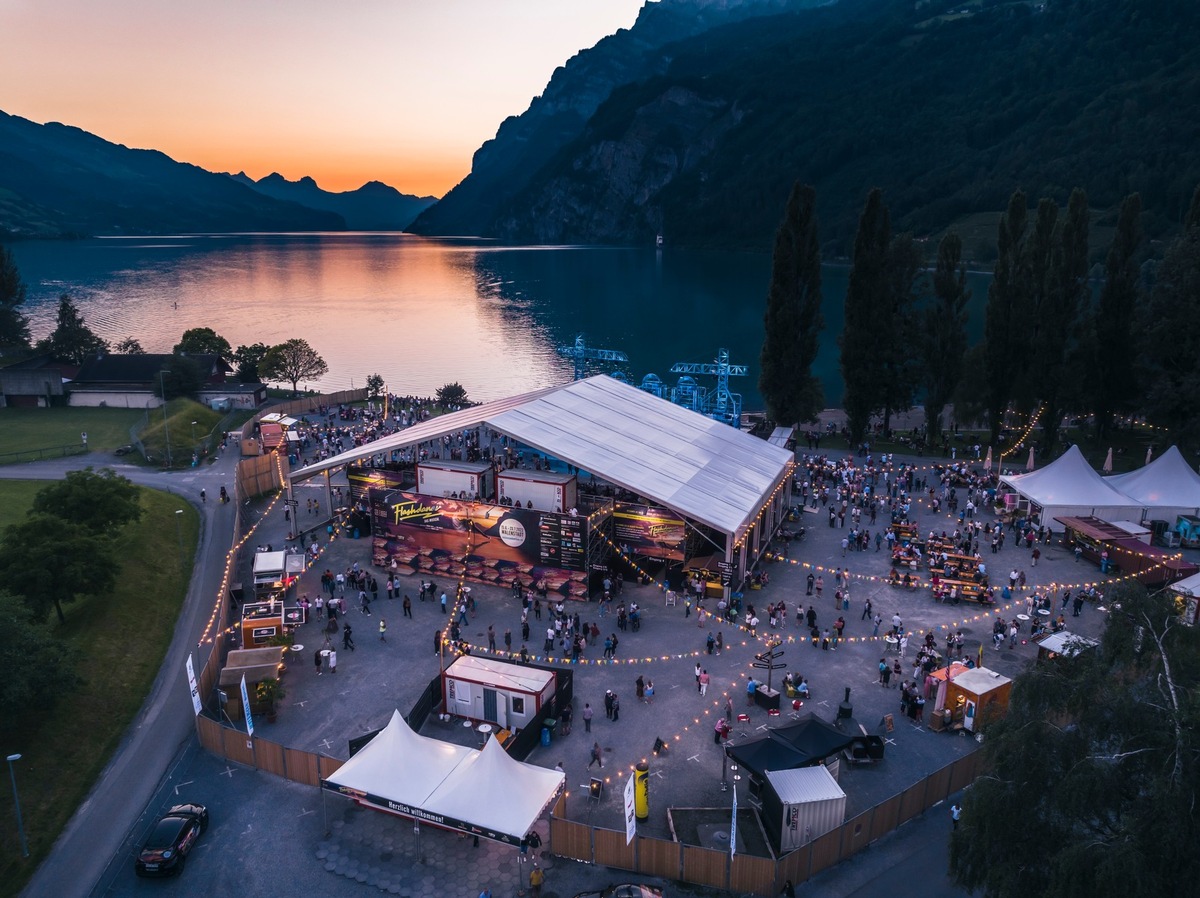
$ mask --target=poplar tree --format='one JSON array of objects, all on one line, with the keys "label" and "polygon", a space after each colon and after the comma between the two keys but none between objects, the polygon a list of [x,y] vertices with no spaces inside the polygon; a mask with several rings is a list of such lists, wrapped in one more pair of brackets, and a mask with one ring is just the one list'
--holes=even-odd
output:
[{"label": "poplar tree", "polygon": [[26,300],[26,286],[22,280],[13,255],[6,247],[0,245],[0,354],[7,350],[28,348],[30,344],[29,321],[19,310]]},{"label": "poplar tree", "polygon": [[847,415],[851,446],[860,444],[867,429],[871,414],[883,406],[884,394],[882,382],[884,375],[880,352],[882,342],[891,338],[881,321],[888,299],[888,252],[891,241],[889,213],[879,188],[874,188],[869,194],[859,222],[844,308],[844,329],[840,339],[841,351],[840,359],[844,385],[843,405]]},{"label": "poplar tree", "polygon": [[823,388],[811,369],[819,350],[819,335],[824,325],[821,309],[821,258],[815,207],[815,189],[797,182],[791,190],[784,218],[776,234],[771,280],[764,317],[764,339],[760,355],[759,389],[771,418],[782,426],[813,419],[823,406]]},{"label": "poplar tree", "polygon": [[1106,259],[1105,282],[1100,295],[1093,328],[1095,336],[1093,362],[1088,381],[1093,385],[1092,397],[1098,435],[1105,438],[1109,433],[1114,412],[1127,410],[1138,393],[1135,380],[1135,353],[1131,350],[1130,335],[1137,307],[1138,291],[1138,272],[1137,258],[1141,241],[1141,198],[1135,193],[1126,197],[1121,206],[1116,231]]},{"label": "poplar tree", "polygon": [[962,240],[957,234],[947,233],[939,243],[937,260],[933,276],[933,303],[925,309],[920,347],[924,364],[925,423],[928,439],[931,443],[937,439],[941,430],[942,412],[952,397],[958,382],[967,345],[967,319],[966,308],[971,296],[966,280],[966,268],[962,260]]},{"label": "poplar tree", "polygon": [[1080,339],[1079,319],[1087,307],[1087,293],[1089,213],[1086,193],[1077,187],[1071,194],[1065,216],[1057,230],[1043,304],[1038,314],[1040,339],[1036,348],[1038,389],[1037,394],[1043,405],[1041,424],[1043,432],[1043,450],[1050,455],[1057,445],[1059,429],[1067,400],[1075,391],[1070,382],[1073,367],[1070,363]]},{"label": "poplar tree", "polygon": [[984,357],[986,378],[983,397],[993,444],[998,443],[1008,405],[1012,397],[1014,363],[1025,355],[1021,339],[1023,300],[1027,285],[1027,274],[1023,248],[1027,219],[1026,195],[1019,188],[1011,196],[1007,210],[1001,217],[998,230],[998,253],[992,281],[989,287],[985,321]]},{"label": "poplar tree", "polygon": [[1140,355],[1145,366],[1146,385],[1144,410],[1151,421],[1169,429],[1175,442],[1193,445],[1200,439],[1200,417],[1196,410],[1196,396],[1200,394],[1200,331],[1195,327],[1200,318],[1200,189],[1198,189],[1185,222],[1185,230],[1169,247],[1157,272],[1154,286],[1142,315],[1140,331],[1143,335]]}]

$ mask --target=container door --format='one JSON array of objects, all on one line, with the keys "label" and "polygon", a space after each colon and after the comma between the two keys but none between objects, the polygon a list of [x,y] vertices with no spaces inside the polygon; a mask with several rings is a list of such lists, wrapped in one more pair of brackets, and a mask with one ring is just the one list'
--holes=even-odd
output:
[{"label": "container door", "polygon": [[483,715],[485,720],[499,723],[501,722],[497,714],[497,692],[495,689],[483,688]]}]

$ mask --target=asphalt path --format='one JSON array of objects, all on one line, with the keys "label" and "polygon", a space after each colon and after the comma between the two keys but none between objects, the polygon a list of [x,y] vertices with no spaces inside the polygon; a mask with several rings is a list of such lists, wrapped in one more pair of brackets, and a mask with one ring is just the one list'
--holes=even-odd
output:
[{"label": "asphalt path", "polygon": [[[232,451],[211,464],[184,472],[164,473],[122,463],[114,456],[98,452],[66,459],[0,467],[0,479],[61,480],[70,470],[110,467],[136,484],[173,493],[200,510],[200,533],[191,581],[176,629],[163,664],[143,705],[90,793],[71,818],[48,855],[25,888],[22,896],[89,896],[155,794],[162,778],[193,733],[193,714],[186,681],[185,664],[188,653],[195,651],[194,663],[199,669],[211,646],[197,650],[196,641],[209,615],[224,569],[219,562],[232,542],[233,509],[216,501],[221,484],[231,488],[236,455]],[[200,490],[205,489],[213,501],[201,503]]]}]

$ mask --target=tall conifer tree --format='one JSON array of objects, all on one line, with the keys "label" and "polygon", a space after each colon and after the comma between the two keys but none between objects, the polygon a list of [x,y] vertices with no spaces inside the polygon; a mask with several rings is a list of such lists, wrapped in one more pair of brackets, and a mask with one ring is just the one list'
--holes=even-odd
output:
[{"label": "tall conifer tree", "polygon": [[1090,381],[1093,385],[1093,405],[1099,436],[1108,436],[1114,412],[1128,410],[1131,402],[1138,394],[1135,378],[1135,355],[1130,348],[1130,334],[1137,308],[1138,292],[1138,269],[1137,258],[1141,241],[1141,198],[1135,193],[1126,197],[1121,206],[1116,231],[1106,259],[1106,276],[1097,307],[1094,328],[1095,339],[1093,365]]},{"label": "tall conifer tree", "polygon": [[998,253],[992,281],[989,288],[986,312],[984,353],[986,376],[984,403],[987,411],[992,443],[997,443],[1003,426],[1005,412],[1012,397],[1012,382],[1016,364],[1023,355],[1020,343],[1022,322],[1021,315],[1027,283],[1024,242],[1027,219],[1026,195],[1018,188],[1011,196],[1007,210],[1001,217],[998,232]]},{"label": "tall conifer tree", "polygon": [[844,385],[843,405],[847,415],[851,444],[856,445],[863,440],[872,413],[884,406],[882,381],[884,374],[879,352],[882,341],[890,338],[880,320],[888,298],[888,251],[891,240],[889,213],[878,187],[870,192],[860,218],[845,301],[844,329],[841,338],[841,367]]},{"label": "tall conifer tree", "polygon": [[940,242],[933,280],[934,302],[924,310],[924,325],[920,344],[924,363],[925,424],[929,442],[935,441],[940,433],[942,413],[956,389],[967,344],[967,319],[966,308],[971,296],[966,280],[966,268],[962,260],[962,240],[957,234],[947,233]]},{"label": "tall conifer tree", "polygon": [[1079,317],[1086,308],[1087,292],[1089,216],[1086,193],[1077,187],[1071,194],[1065,216],[1057,229],[1043,304],[1038,314],[1040,339],[1035,351],[1037,360],[1037,395],[1042,403],[1043,451],[1052,453],[1058,441],[1058,433],[1067,399],[1072,393],[1069,359],[1074,355],[1080,338]]},{"label": "tall conifer tree", "polygon": [[771,281],[764,318],[764,340],[760,356],[759,388],[771,418],[781,425],[789,425],[813,419],[823,405],[823,387],[811,369],[819,350],[819,334],[824,325],[821,309],[821,259],[815,208],[815,190],[798,182],[791,188],[784,219],[776,234]]}]

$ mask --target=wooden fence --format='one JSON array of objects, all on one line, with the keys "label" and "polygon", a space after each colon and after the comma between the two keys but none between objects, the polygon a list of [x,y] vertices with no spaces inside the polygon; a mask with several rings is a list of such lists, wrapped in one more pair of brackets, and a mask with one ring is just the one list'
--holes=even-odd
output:
[{"label": "wooden fence", "polygon": [[563,818],[561,803],[550,816],[550,850],[557,856],[723,890],[767,896],[778,895],[787,879],[797,885],[849,857],[973,782],[980,770],[981,754],[975,751],[938,770],[902,792],[869,809],[799,849],[775,860],[747,855],[730,856],[726,853],[672,841],[638,836],[627,846],[624,832],[591,826]]},{"label": "wooden fence", "polygon": [[211,753],[225,759],[256,768],[294,782],[315,786],[338,770],[345,761],[288,747],[256,735],[251,737],[242,730],[233,729],[207,717],[197,716],[196,721],[199,738],[202,746]]},{"label": "wooden fence", "polygon": [[323,406],[334,406],[365,401],[369,395],[366,387],[327,394],[302,397],[298,399],[276,404],[263,408],[243,426],[241,442],[243,455],[256,454],[258,445],[255,435],[255,426],[264,415],[275,413],[288,416],[305,415]]}]

